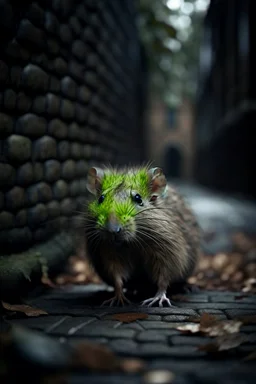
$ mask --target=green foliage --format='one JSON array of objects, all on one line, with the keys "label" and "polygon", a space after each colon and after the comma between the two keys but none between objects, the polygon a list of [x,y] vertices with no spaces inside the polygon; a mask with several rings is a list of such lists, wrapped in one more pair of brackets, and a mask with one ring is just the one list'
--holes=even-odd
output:
[{"label": "green foliage", "polygon": [[172,105],[177,105],[184,95],[188,96],[192,98],[195,96],[199,60],[199,52],[202,33],[202,23],[205,12],[202,9],[207,6],[208,0],[186,0],[176,1],[176,6],[172,7],[175,2],[164,0],[138,0],[139,12],[138,24],[142,41],[146,49],[151,77],[151,90]]}]

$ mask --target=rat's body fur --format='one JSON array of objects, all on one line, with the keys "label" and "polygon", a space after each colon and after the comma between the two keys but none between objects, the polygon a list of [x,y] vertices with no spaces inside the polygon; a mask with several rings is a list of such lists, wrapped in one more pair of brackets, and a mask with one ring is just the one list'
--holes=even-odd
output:
[{"label": "rat's body fur", "polygon": [[[94,192],[91,187],[87,188],[97,196],[96,202],[101,194],[107,194],[104,182],[109,175],[124,175],[124,181],[115,185],[112,190],[110,200],[100,207],[101,211],[97,212],[95,205],[95,199],[88,205],[85,216],[87,223],[86,239],[89,257],[96,271],[103,281],[115,287],[115,296],[113,300],[121,302],[128,301],[124,296],[122,289],[126,282],[133,281],[150,281],[158,288],[155,297],[145,300],[144,304],[153,305],[157,300],[161,306],[164,301],[171,305],[166,296],[166,291],[170,284],[185,281],[192,272],[197,262],[199,250],[199,228],[192,212],[183,199],[175,189],[167,184],[164,176],[159,168],[150,169],[142,168],[142,173],[147,178],[140,178],[137,184],[136,176],[141,169],[118,170],[105,170],[97,180],[98,170],[89,177],[89,182],[96,186]],[[113,241],[113,232],[108,231],[109,223],[116,228],[118,223],[118,238],[121,242]],[[135,194],[141,194],[143,206],[139,206],[133,201]],[[103,212],[107,213],[106,217],[102,218]],[[128,177],[129,171],[134,177]],[[146,181],[146,185],[139,185]],[[124,209],[128,210],[124,216]],[[117,202],[112,204],[111,199]],[[101,221],[99,226],[99,217]]]}]

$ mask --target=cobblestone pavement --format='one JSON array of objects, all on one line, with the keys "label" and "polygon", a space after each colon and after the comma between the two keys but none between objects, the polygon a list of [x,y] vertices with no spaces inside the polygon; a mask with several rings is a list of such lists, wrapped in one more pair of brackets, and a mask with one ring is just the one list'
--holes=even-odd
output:
[{"label": "cobblestone pavement", "polygon": [[[172,308],[142,308],[138,306],[115,307],[111,308],[107,307],[92,306],[92,302],[98,302],[102,291],[106,287],[89,285],[82,287],[72,287],[65,291],[61,290],[53,290],[38,297],[29,299],[29,303],[47,311],[49,315],[35,318],[9,319],[9,323],[21,325],[44,332],[56,339],[63,344],[75,344],[84,340],[94,341],[108,346],[120,356],[139,357],[145,359],[147,363],[147,370],[164,369],[171,370],[175,375],[174,383],[256,383],[256,376],[255,361],[246,362],[242,359],[256,349],[256,324],[243,325],[240,332],[249,335],[248,342],[234,350],[226,351],[214,358],[197,349],[198,346],[209,342],[209,338],[202,336],[181,334],[178,330],[174,329],[178,323],[186,323],[190,315],[198,315],[204,312],[210,313],[222,319],[232,319],[239,316],[256,314],[256,295],[243,297],[239,293],[200,291],[199,293],[182,295],[185,301],[173,302]],[[166,383],[170,381],[147,381],[144,375],[111,374],[105,375],[91,374],[86,377],[82,374],[72,376],[70,383]],[[145,320],[140,320],[127,324],[109,318],[111,314],[124,312],[145,312],[150,316]],[[235,296],[241,296],[238,301]]]}]

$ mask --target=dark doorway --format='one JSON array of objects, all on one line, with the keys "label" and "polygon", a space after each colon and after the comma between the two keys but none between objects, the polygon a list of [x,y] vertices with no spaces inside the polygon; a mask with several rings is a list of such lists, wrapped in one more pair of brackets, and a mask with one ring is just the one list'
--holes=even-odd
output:
[{"label": "dark doorway", "polygon": [[175,146],[170,146],[166,149],[164,162],[165,166],[165,172],[167,177],[175,178],[179,178],[181,177],[182,169],[182,156],[180,150]]}]

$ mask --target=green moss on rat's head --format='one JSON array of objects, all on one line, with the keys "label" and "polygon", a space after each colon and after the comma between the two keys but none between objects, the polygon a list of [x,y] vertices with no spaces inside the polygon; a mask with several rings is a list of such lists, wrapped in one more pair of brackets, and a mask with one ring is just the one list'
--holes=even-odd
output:
[{"label": "green moss on rat's head", "polygon": [[148,199],[149,195],[149,178],[147,168],[136,170],[130,170],[126,172],[110,171],[105,171],[101,181],[101,189],[100,193],[103,197],[97,196],[97,199],[89,204],[89,211],[96,219],[99,226],[104,226],[107,222],[111,214],[114,214],[120,224],[124,225],[131,221],[138,211],[138,207],[132,198],[132,192],[140,195],[143,200]]}]

